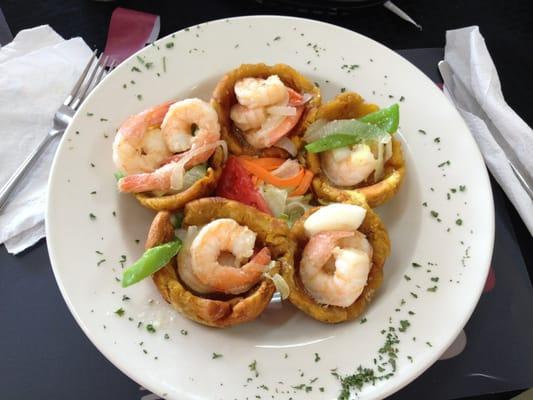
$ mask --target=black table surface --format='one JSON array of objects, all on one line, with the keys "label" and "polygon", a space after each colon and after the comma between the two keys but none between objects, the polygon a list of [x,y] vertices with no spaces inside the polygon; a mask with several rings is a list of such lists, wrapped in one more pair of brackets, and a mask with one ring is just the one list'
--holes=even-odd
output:
[{"label": "black table surface", "polygon": [[[111,12],[117,5],[161,15],[161,36],[185,27],[209,20],[241,15],[262,14],[289,15],[324,20],[360,32],[394,49],[402,48],[443,47],[446,30],[478,24],[499,72],[504,94],[509,104],[529,125],[533,125],[533,112],[529,99],[532,87],[530,73],[533,69],[532,47],[533,43],[533,0],[509,0],[503,1],[481,0],[458,0],[440,1],[414,0],[395,0],[396,4],[407,12],[424,27],[422,32],[381,7],[374,7],[350,10],[314,10],[301,6],[287,6],[281,1],[248,1],[240,0],[210,1],[198,0],[188,3],[173,1],[117,1],[111,2],[52,0],[31,3],[13,0],[0,0],[0,6],[13,33],[42,24],[49,24],[64,37],[80,36],[92,47],[103,49]],[[533,240],[511,204],[505,199],[515,233],[531,277],[533,276]],[[30,257],[13,258],[9,264],[38,263],[38,260],[29,260],[34,254],[26,254]],[[49,376],[51,383],[56,379],[52,368],[41,373]],[[511,393],[482,397],[485,398],[509,398]],[[104,376],[98,384],[105,390]],[[51,278],[43,268],[43,279]],[[111,392],[101,398],[115,398]],[[79,367],[74,373],[83,373],[83,366]],[[84,336],[84,345],[91,345]]]}]

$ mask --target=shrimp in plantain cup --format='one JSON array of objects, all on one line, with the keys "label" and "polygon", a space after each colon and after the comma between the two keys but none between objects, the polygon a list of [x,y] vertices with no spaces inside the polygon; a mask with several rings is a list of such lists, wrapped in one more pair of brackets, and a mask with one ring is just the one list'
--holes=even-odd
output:
[{"label": "shrimp in plantain cup", "polygon": [[199,99],[194,98],[175,102],[166,102],[129,117],[118,130],[113,145],[113,159],[118,169],[118,191],[134,194],[143,206],[156,210],[175,210],[181,208],[189,201],[209,195],[216,187],[227,152],[226,144],[220,137],[220,127],[217,114],[210,104]]},{"label": "shrimp in plantain cup", "polygon": [[219,116],[222,138],[227,141],[231,154],[264,157],[278,157],[287,158],[295,155],[301,146],[301,135],[313,120],[321,100],[319,88],[290,66],[283,64],[269,65],[261,64],[244,64],[226,74],[218,83],[213,93],[212,102]]},{"label": "shrimp in plantain cup", "polygon": [[[135,283],[143,266],[141,260],[153,257],[151,253],[163,251],[177,243],[172,252],[164,253],[165,257],[159,259],[155,269],[144,270],[143,278],[153,273],[153,280],[164,299],[185,316],[201,324],[221,328],[239,324],[256,319],[268,305],[278,286],[284,298],[288,294],[279,270],[292,262],[292,247],[287,243],[288,229],[284,222],[236,201],[213,197],[190,201],[184,208],[182,221],[170,212],[162,211],[157,214],[151,226],[146,244],[147,251],[141,259],[124,273],[123,286]],[[181,239],[175,238],[175,231]]]},{"label": "shrimp in plantain cup", "polygon": [[315,175],[312,185],[317,197],[329,201],[350,201],[357,198],[357,193],[363,194],[370,207],[376,207],[390,199],[398,192],[405,174],[405,165],[400,142],[392,136],[398,130],[399,116],[399,105],[395,104],[385,109],[379,109],[376,105],[367,103],[356,93],[348,92],[339,95],[319,108],[315,121],[307,130],[303,138],[305,142],[305,155],[307,166]]},{"label": "shrimp in plantain cup", "polygon": [[295,246],[294,263],[287,265],[283,270],[282,275],[290,288],[289,301],[306,314],[317,320],[327,323],[338,323],[355,319],[364,311],[380,286],[383,278],[383,265],[390,252],[390,242],[384,226],[378,216],[362,201],[363,206],[343,203],[333,203],[326,206],[311,208],[292,227],[290,235],[291,242]]}]

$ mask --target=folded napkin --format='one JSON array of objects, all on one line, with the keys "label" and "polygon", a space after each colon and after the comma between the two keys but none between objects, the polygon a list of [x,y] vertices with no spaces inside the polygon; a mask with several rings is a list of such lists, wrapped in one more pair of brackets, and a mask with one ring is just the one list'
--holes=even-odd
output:
[{"label": "folded napkin", "polygon": [[[520,161],[530,175],[533,173],[533,130],[508,106],[503,96],[497,71],[477,26],[473,26],[446,32],[445,59],[453,70],[454,76],[454,86],[444,88],[452,92],[452,99],[467,124],[481,151],[487,166],[522,218],[529,231],[533,236],[533,202],[510,167],[508,159],[513,158]],[[507,150],[506,156],[503,149]]]},{"label": "folded napkin", "polygon": [[[3,144],[0,148],[0,187],[4,184],[29,153],[42,139],[51,127],[54,113],[65,99],[83,70],[92,52],[81,38],[65,40],[48,26],[40,26],[35,28],[21,31],[11,42],[0,49],[0,129]],[[52,160],[58,141],[53,141],[37,161],[21,183],[0,214],[0,243],[4,243],[10,253],[15,254],[30,246],[44,236],[44,215],[48,177]]]}]

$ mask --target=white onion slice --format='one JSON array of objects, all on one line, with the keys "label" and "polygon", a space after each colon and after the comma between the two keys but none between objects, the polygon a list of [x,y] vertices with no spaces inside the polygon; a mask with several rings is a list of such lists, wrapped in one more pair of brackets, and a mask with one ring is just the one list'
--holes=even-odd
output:
[{"label": "white onion slice", "polygon": [[276,287],[277,291],[280,293],[281,297],[283,300],[287,299],[290,293],[290,289],[287,283],[284,279],[280,274],[277,273],[270,277]]},{"label": "white onion slice", "polygon": [[310,125],[303,137],[303,140],[309,143],[313,142],[321,138],[322,134],[322,128],[329,122],[323,119],[319,119],[314,122],[314,123]]},{"label": "white onion slice", "polygon": [[258,131],[252,133],[253,136],[257,137],[261,137],[266,134],[267,134],[272,131],[279,125],[283,122],[286,117],[284,116],[273,116],[271,117],[266,119],[265,123],[264,123]]},{"label": "white onion slice", "polygon": [[282,179],[289,179],[297,175],[301,171],[301,167],[298,161],[292,159],[288,159],[271,173]]},{"label": "white onion slice", "polygon": [[385,151],[384,158],[385,162],[389,160],[392,156],[393,151],[392,146],[392,140],[389,140],[385,145]]},{"label": "white onion slice", "polygon": [[297,149],[295,145],[288,137],[284,136],[274,145],[274,146],[282,149],[288,152],[293,157],[297,155]]},{"label": "white onion slice", "polygon": [[385,144],[381,143],[378,143],[377,148],[377,152],[376,167],[374,173],[374,181],[376,182],[382,177],[384,169],[384,158],[383,160],[384,150]]},{"label": "white onion slice", "polygon": [[313,98],[313,95],[309,93],[304,93],[302,96],[302,100],[298,102],[294,102],[290,103],[291,106],[295,106],[296,107],[304,105],[308,102]]},{"label": "white onion slice", "polygon": [[172,164],[173,166],[173,170],[171,176],[171,189],[180,191],[183,187],[183,180],[185,172],[185,167],[188,162],[194,157],[209,151],[216,149],[216,147],[221,146],[225,150],[225,154],[227,154],[227,145],[224,140],[220,140],[213,143],[208,144],[189,151],[185,154],[183,158]]},{"label": "white onion slice", "polygon": [[272,106],[267,108],[267,113],[274,115],[291,116],[295,116],[296,114],[296,108],[291,106]]}]

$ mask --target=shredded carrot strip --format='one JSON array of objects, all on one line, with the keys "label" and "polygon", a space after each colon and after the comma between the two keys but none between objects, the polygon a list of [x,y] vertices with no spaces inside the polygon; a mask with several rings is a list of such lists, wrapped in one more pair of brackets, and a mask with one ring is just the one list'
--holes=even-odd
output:
[{"label": "shredded carrot strip", "polygon": [[311,171],[307,170],[306,169],[304,176],[298,185],[293,192],[291,192],[289,196],[291,197],[303,195],[307,192],[311,184],[314,175]]},{"label": "shredded carrot strip", "polygon": [[283,179],[276,176],[271,173],[265,168],[257,164],[257,162],[241,157],[239,159],[246,170],[264,181],[275,186],[284,188],[291,187],[295,187],[299,185],[305,174],[305,169],[301,168],[299,172],[293,177],[287,179]]},{"label": "shredded carrot strip", "polygon": [[285,159],[269,157],[259,158],[254,158],[250,156],[240,156],[240,158],[254,163],[269,171],[275,170],[276,169],[280,166],[286,161]]}]

